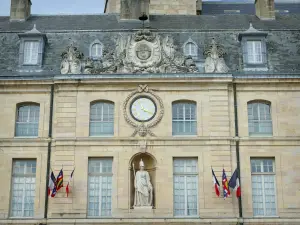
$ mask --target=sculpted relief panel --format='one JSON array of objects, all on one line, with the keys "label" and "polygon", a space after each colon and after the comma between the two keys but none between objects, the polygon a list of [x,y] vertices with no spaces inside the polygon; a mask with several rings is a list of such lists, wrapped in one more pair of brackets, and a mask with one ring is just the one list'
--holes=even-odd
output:
[{"label": "sculpted relief panel", "polygon": [[62,53],[61,74],[90,74],[113,73],[188,73],[199,72],[191,56],[185,57],[174,44],[173,38],[169,36],[163,37],[159,35],[155,34],[148,30],[140,30],[135,33],[127,37],[118,36],[115,49],[111,51],[104,51],[102,59],[94,62],[91,58],[84,59],[83,54],[73,45],[68,46],[64,52]]}]

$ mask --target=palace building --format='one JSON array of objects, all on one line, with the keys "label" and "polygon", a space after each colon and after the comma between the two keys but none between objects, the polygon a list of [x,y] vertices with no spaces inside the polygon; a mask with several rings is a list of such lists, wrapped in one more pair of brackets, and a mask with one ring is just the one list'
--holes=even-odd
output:
[{"label": "palace building", "polygon": [[[231,2],[207,2],[199,0],[106,0],[104,14],[86,15],[31,15],[31,6],[35,3],[28,0],[11,0],[10,16],[0,16],[0,120],[0,176],[1,180],[0,203],[0,224],[61,225],[97,225],[119,224],[130,225],[194,225],[198,224],[225,225],[295,225],[300,223],[300,3],[271,0],[256,0],[251,3]],[[241,197],[236,197],[236,190],[229,187],[230,195],[226,197],[222,183],[224,170],[229,181],[234,173],[239,177]],[[212,173],[212,168],[220,185],[220,196],[216,195]]]}]

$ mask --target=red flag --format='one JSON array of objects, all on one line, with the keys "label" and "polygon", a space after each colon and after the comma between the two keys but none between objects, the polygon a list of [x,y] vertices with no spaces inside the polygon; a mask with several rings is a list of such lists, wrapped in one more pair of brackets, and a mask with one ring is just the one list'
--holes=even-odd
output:
[{"label": "red flag", "polygon": [[238,172],[237,169],[236,169],[233,174],[228,184],[229,186],[230,187],[236,191],[236,196],[239,197],[241,196],[241,189],[240,185]]},{"label": "red flag", "polygon": [[215,191],[216,194],[219,198],[220,194],[220,186],[218,181],[212,168],[212,175]]},{"label": "red flag", "polygon": [[69,181],[66,187],[66,188],[67,198],[69,193],[70,192],[69,187],[69,185],[72,179],[75,168],[74,168],[72,172],[71,173]]}]

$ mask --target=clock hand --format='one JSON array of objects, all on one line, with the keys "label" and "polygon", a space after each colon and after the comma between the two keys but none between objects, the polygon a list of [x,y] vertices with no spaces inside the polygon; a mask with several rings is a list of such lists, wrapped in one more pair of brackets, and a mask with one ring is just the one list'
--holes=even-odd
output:
[{"label": "clock hand", "polygon": [[150,113],[148,114],[152,114],[154,113],[145,109],[143,109],[144,111]]}]

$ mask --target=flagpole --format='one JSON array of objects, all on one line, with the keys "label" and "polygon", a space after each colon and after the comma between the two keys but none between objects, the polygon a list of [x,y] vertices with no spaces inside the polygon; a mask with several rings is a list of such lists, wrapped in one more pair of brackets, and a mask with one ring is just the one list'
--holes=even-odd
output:
[{"label": "flagpole", "polygon": [[[239,136],[238,117],[238,108],[237,99],[236,84],[237,83],[233,82],[233,95],[234,105],[235,129],[235,134],[236,152],[236,157],[237,163],[236,161],[237,167],[237,174],[239,178],[239,184],[241,189],[242,189],[240,171],[240,157],[239,140]],[[242,219],[243,217],[242,201],[242,197],[241,196],[238,198],[239,214],[239,218]],[[239,222],[240,225],[243,225],[243,222]]]}]

